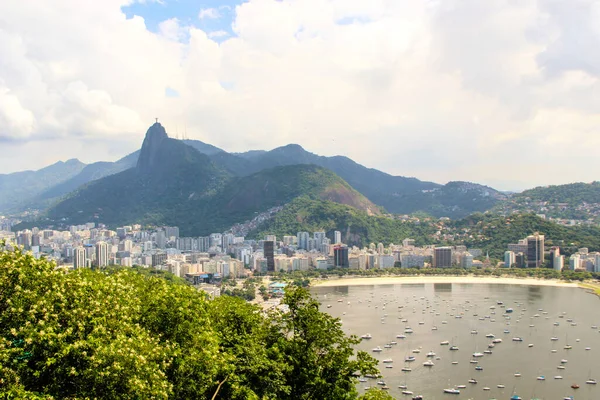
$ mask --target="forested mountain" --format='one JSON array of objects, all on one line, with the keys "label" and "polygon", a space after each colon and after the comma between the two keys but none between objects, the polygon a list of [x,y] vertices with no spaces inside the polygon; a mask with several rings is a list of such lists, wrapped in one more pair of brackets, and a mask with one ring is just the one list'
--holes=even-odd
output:
[{"label": "forested mountain", "polygon": [[[197,140],[183,140],[179,142],[194,148],[199,152],[207,156],[214,165],[232,176],[243,177],[252,175],[264,170],[278,167],[302,164],[319,166],[332,171],[375,204],[392,213],[407,214],[417,212],[423,212],[438,217],[460,218],[477,211],[487,211],[506,196],[491,188],[468,182],[453,182],[443,185],[400,176],[393,176],[375,169],[365,167],[344,156],[323,157],[309,152],[298,145],[292,144],[274,149],[270,151],[255,150],[244,153],[229,153],[219,148]],[[136,165],[140,152],[137,151],[114,163],[100,162],[84,166],[77,173],[60,182],[49,182],[40,190],[21,198],[22,202],[16,203],[17,209],[34,208],[43,209],[67,194],[95,180],[124,171]]]},{"label": "forested mountain", "polygon": [[379,208],[372,203],[331,171],[312,165],[296,165],[266,169],[249,176],[236,177],[216,164],[206,155],[180,141],[168,138],[161,124],[154,124],[148,131],[140,152],[136,167],[92,182],[53,207],[47,213],[49,223],[73,224],[88,221],[99,221],[111,225],[135,223],[167,224],[180,226],[182,234],[199,235],[223,230],[238,222],[253,218],[255,214],[276,206],[282,206],[300,196],[345,204],[372,214],[380,213]]},{"label": "forested mountain", "polygon": [[507,214],[516,211],[534,212],[540,214],[544,214],[548,217],[566,219],[586,220],[591,219],[600,223],[600,182],[594,182],[590,183],[576,183],[533,188],[511,196],[505,201],[498,204],[493,210]]}]

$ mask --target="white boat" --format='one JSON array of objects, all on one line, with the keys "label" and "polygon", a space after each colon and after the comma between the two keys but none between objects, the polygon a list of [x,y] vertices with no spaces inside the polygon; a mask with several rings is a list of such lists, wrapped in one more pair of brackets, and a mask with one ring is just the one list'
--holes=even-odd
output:
[{"label": "white boat", "polygon": [[389,359],[385,359],[381,362],[386,363],[392,363],[393,361],[390,357]]},{"label": "white boat", "polygon": [[421,350],[419,349],[413,349],[412,352],[413,353],[417,354],[421,352]]},{"label": "white boat", "polygon": [[565,366],[561,365],[560,364],[557,368],[557,369],[564,370],[565,368]]},{"label": "white boat", "polygon": [[413,330],[410,328],[408,328],[403,331],[406,333],[413,333]]},{"label": "white boat", "polygon": [[396,338],[403,339],[407,338],[406,337],[406,335],[400,334],[401,335],[397,335]]},{"label": "white boat", "polygon": [[407,395],[413,395],[413,392],[408,390],[404,390],[403,392],[402,390],[402,394]]},{"label": "white boat", "polygon": [[513,336],[512,341],[519,342],[523,342],[523,339],[520,337],[514,337]]},{"label": "white boat", "polygon": [[474,352],[472,356],[476,358],[481,357],[485,356],[484,355],[484,354],[480,352],[476,352],[475,354]]},{"label": "white boat", "polygon": [[477,330],[473,330],[472,329],[471,334],[478,334],[478,331]]},{"label": "white boat", "polygon": [[444,393],[453,394],[460,394],[460,390],[452,388],[448,388],[443,390]]},{"label": "white boat", "polygon": [[366,382],[369,381],[365,378],[362,378],[362,377],[357,380],[360,382]]},{"label": "white boat", "polygon": [[468,380],[468,382],[472,384],[476,384],[478,383],[476,379],[471,378],[471,379]]},{"label": "white boat", "polygon": [[489,333],[491,334],[486,334],[486,338],[494,338],[495,336],[496,335]]},{"label": "white boat", "polygon": [[557,337],[551,337],[551,339],[549,340],[553,341],[557,341],[560,339]]},{"label": "white boat", "polygon": [[515,377],[521,377],[521,374],[517,372],[517,373],[514,374]]},{"label": "white boat", "polygon": [[405,358],[405,362],[411,362],[415,361],[415,357],[413,356],[409,356]]},{"label": "white boat", "polygon": [[586,384],[596,385],[597,383],[598,382],[594,379],[590,378],[591,379],[586,380]]},{"label": "white boat", "polygon": [[382,352],[383,350],[380,346],[376,346],[378,347],[372,349],[372,352]]},{"label": "white boat", "polygon": [[426,357],[435,357],[436,355],[437,354],[432,351],[431,351],[427,353]]},{"label": "white boat", "polygon": [[505,388],[505,385],[501,384],[499,384],[498,383],[497,388]]},{"label": "white boat", "polygon": [[484,391],[488,391],[491,389],[488,387],[484,387],[483,389]]},{"label": "white boat", "polygon": [[534,347],[534,344],[528,344],[529,349],[530,348]]},{"label": "white boat", "polygon": [[502,339],[498,338],[495,339],[491,342],[495,344],[502,343]]},{"label": "white boat", "polygon": [[362,334],[361,339],[363,339],[367,340],[372,339],[372,335],[369,333],[363,335]]},{"label": "white boat", "polygon": [[545,376],[541,375],[543,376],[539,376],[535,379],[542,381],[546,380],[545,379]]},{"label": "white boat", "polygon": [[446,340],[447,341],[444,341],[440,342],[440,345],[449,345],[450,342]]},{"label": "white boat", "polygon": [[554,379],[561,380],[559,379],[563,379],[563,377],[559,375],[555,376],[554,375]]},{"label": "white boat", "polygon": [[452,351],[457,351],[459,350],[458,346],[453,345],[454,346],[452,346],[448,349]]},{"label": "white boat", "polygon": [[458,361],[452,361],[452,365],[457,365],[458,363]]},{"label": "white boat", "polygon": [[424,365],[422,366],[431,367],[435,365],[433,362],[434,361],[428,360],[422,364]]},{"label": "white boat", "polygon": [[563,359],[559,362],[561,362],[561,364],[565,364],[569,361],[567,359]]},{"label": "white boat", "polygon": [[459,389],[463,389],[466,388],[466,385],[457,385],[458,390]]},{"label": "white boat", "polygon": [[390,344],[386,344],[385,343],[384,348],[390,348],[393,346]]},{"label": "white boat", "polygon": [[403,367],[401,370],[401,371],[406,372],[410,372],[413,370],[409,367]]}]

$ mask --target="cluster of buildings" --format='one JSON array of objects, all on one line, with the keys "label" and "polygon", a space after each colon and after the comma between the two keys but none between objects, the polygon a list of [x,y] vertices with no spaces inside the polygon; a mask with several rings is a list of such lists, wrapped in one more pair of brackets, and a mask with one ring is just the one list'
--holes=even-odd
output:
[{"label": "cluster of buildings", "polygon": [[545,251],[544,236],[536,233],[521,240],[515,244],[509,244],[508,249],[504,255],[504,267],[531,268],[538,268],[544,266],[549,267],[557,271],[561,271],[567,268],[572,271],[577,271],[600,272],[600,252],[594,252],[590,253],[587,248],[581,248],[569,257],[567,264],[565,261],[565,256],[560,254],[560,248],[556,246],[551,247],[548,252]]},{"label": "cluster of buildings", "polygon": [[465,246],[445,247],[426,246],[417,248],[414,240],[407,238],[399,245],[370,244],[367,248],[350,247],[342,242],[342,232],[299,232],[294,236],[276,237],[268,234],[263,240],[249,240],[232,232],[216,233],[199,237],[181,237],[178,228],[167,226],[144,230],[140,225],[123,226],[112,230],[103,225],[91,222],[83,225],[74,225],[63,231],[33,228],[14,233],[7,230],[0,231],[0,236],[23,247],[37,257],[44,256],[60,265],[75,268],[102,268],[110,265],[131,266],[151,266],[168,271],[178,276],[196,282],[212,281],[224,277],[242,277],[254,272],[267,273],[277,271],[288,271],[336,268],[367,269],[401,267],[408,268],[434,267],[439,268],[476,266],[480,262],[473,259],[482,253],[476,249],[467,250]]}]

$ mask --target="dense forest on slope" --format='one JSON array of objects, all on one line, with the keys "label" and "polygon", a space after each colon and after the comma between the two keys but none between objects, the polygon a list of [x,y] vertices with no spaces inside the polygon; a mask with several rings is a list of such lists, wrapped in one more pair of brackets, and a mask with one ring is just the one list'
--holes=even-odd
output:
[{"label": "dense forest on slope", "polygon": [[266,312],[240,299],[226,296],[209,301],[203,292],[185,284],[128,270],[97,271],[84,269],[67,272],[44,260],[36,260],[32,255],[6,249],[0,245],[0,398],[55,399],[95,398],[132,399],[357,399],[354,372],[375,373],[377,361],[367,354],[352,350],[359,339],[345,336],[339,320],[319,311],[318,304],[305,289],[289,287],[283,300],[290,312],[275,310]]},{"label": "dense forest on slope", "polygon": [[593,219],[597,222],[600,222],[600,182],[594,182],[590,183],[576,183],[533,188],[511,196],[507,201],[497,204],[493,210],[503,212],[507,214],[515,211],[540,213],[553,218],[573,219],[582,220]]},{"label": "dense forest on slope", "polygon": [[435,228],[429,224],[418,224],[404,222],[387,217],[369,215],[365,212],[342,204],[337,204],[332,202],[301,197],[296,199],[287,205],[271,219],[260,226],[251,235],[260,239],[267,234],[273,234],[280,238],[284,235],[295,235],[300,231],[312,232],[317,231],[325,231],[329,233],[338,229],[342,234],[342,241],[351,245],[366,246],[370,243],[384,242],[387,246],[390,242],[398,244],[405,238],[412,238],[416,240],[418,245],[431,244],[431,235],[435,232]]}]

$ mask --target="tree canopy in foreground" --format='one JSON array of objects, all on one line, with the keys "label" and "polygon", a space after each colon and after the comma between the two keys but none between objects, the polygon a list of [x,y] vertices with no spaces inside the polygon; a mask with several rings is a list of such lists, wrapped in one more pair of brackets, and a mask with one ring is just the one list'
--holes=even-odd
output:
[{"label": "tree canopy in foreground", "polygon": [[376,360],[365,353],[353,350],[358,338],[344,335],[339,320],[319,311],[318,304],[305,289],[290,287],[283,300],[288,310],[264,311],[238,298],[225,296],[209,301],[203,293],[190,286],[130,270],[94,271],[86,269],[66,271],[45,260],[38,260],[20,250],[7,250],[0,243],[0,398],[78,399],[89,398],[134,399],[357,399],[354,373],[375,373]]}]

